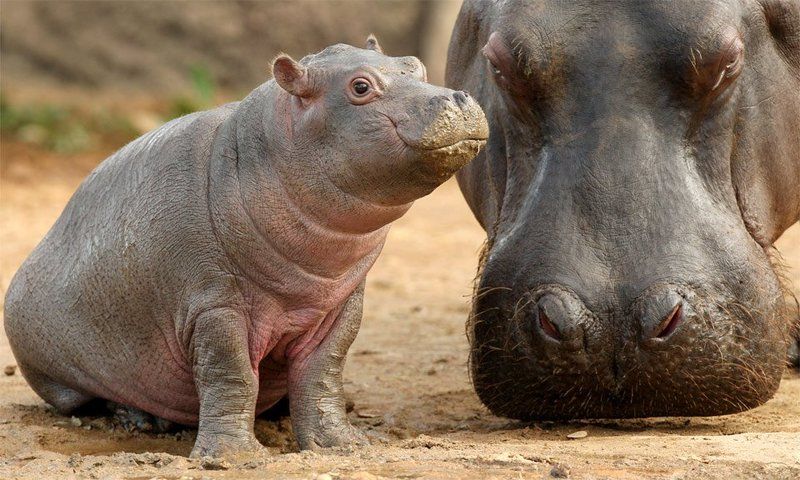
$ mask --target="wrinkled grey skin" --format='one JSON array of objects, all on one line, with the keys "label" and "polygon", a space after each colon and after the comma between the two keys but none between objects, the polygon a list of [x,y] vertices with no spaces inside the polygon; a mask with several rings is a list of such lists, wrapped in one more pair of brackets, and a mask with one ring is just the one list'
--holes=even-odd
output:
[{"label": "wrinkled grey skin", "polygon": [[792,299],[785,302],[771,247],[780,234],[800,218],[800,2],[795,0],[661,1],[468,1],[461,10],[450,47],[446,84],[474,93],[490,122],[490,141],[477,158],[457,175],[463,194],[488,236],[469,323],[472,377],[479,397],[495,414],[524,419],[724,414],[749,409],[769,399],[779,385],[797,309]]},{"label": "wrinkled grey skin", "polygon": [[[414,57],[384,57],[373,38],[365,50],[338,44],[298,62],[281,55],[273,65],[274,80],[265,83],[240,102],[177,119],[127,145],[100,165],[81,185],[50,232],[13,277],[5,302],[5,329],[25,379],[42,398],[66,414],[95,398],[111,400],[117,413],[130,411],[134,425],[144,423],[141,411],[169,421],[199,425],[193,456],[218,455],[262,448],[253,435],[254,417],[288,394],[295,435],[302,449],[365,441],[346,419],[341,376],[347,350],[359,328],[365,275],[381,251],[390,223],[474,156],[484,143],[489,130],[479,106],[468,95],[425,83],[424,66]],[[362,98],[355,94],[355,84],[366,80],[372,86]]]}]

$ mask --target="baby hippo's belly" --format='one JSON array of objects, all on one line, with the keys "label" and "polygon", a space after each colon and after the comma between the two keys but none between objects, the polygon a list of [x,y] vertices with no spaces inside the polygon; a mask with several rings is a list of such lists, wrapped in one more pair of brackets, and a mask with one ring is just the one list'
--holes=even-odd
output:
[{"label": "baby hippo's belly", "polygon": [[[125,374],[123,368],[117,371],[123,375],[108,376],[98,372],[98,376],[86,379],[91,391],[99,397],[137,408],[162,418],[185,425],[197,425],[199,412],[199,400],[193,376],[189,365],[182,365],[169,358],[169,351],[161,354],[143,357],[138,365],[128,369],[129,374]],[[262,362],[258,372],[259,392],[256,410],[256,416],[271,407],[287,394],[287,368],[267,359]]]}]

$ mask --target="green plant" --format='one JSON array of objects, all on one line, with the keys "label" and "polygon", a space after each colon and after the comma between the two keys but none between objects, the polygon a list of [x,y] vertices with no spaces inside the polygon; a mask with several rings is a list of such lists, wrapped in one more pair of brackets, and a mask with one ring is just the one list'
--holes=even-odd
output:
[{"label": "green plant", "polygon": [[17,105],[9,103],[6,97],[0,97],[0,132],[21,141],[34,144],[61,153],[72,153],[85,150],[95,145],[100,138],[112,138],[116,142],[123,142],[135,137],[136,133],[128,120],[118,115],[105,111],[88,114],[70,106],[51,104],[27,104]]},{"label": "green plant", "polygon": [[213,106],[217,88],[213,77],[208,69],[200,65],[195,65],[189,68],[189,77],[192,88],[191,92],[187,95],[179,96],[172,100],[168,115],[169,119],[178,117],[198,111],[207,109]]}]

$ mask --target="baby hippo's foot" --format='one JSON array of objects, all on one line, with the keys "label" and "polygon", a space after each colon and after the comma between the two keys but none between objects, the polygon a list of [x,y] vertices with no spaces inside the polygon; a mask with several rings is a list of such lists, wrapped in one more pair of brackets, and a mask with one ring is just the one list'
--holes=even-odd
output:
[{"label": "baby hippo's foot", "polygon": [[800,338],[797,338],[790,346],[788,356],[789,365],[796,369],[800,370]]},{"label": "baby hippo's foot", "polygon": [[242,432],[241,436],[226,434],[218,434],[212,435],[198,431],[198,435],[193,449],[190,455],[191,458],[210,457],[217,458],[235,456],[238,454],[247,453],[265,452],[266,448],[259,442],[252,433],[246,432]]},{"label": "baby hippo's foot", "polygon": [[293,426],[298,443],[302,450],[352,445],[369,445],[368,439],[359,429],[351,425],[345,416],[336,411],[326,412],[322,411],[317,415],[307,415],[295,421]]},{"label": "baby hippo's foot", "polygon": [[120,404],[109,400],[106,405],[108,409],[113,415],[115,420],[127,431],[137,431],[149,433],[165,433],[171,430],[175,427],[175,423],[150,414],[137,408]]}]

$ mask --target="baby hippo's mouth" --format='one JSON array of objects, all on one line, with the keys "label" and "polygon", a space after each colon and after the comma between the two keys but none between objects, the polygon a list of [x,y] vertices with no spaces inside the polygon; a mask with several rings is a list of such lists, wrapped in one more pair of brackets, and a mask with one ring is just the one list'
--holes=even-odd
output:
[{"label": "baby hippo's mouth", "polygon": [[448,145],[431,148],[425,148],[417,147],[413,149],[419,154],[421,162],[421,169],[433,177],[438,182],[442,182],[448,178],[474,158],[486,143],[486,139],[475,139],[467,138]]},{"label": "baby hippo's mouth", "polygon": [[440,152],[446,154],[458,155],[460,152],[465,150],[475,152],[475,154],[486,144],[487,140],[485,139],[471,138],[467,138],[448,145],[429,147],[417,145],[418,146],[410,145],[408,146],[420,151],[429,153]]}]

